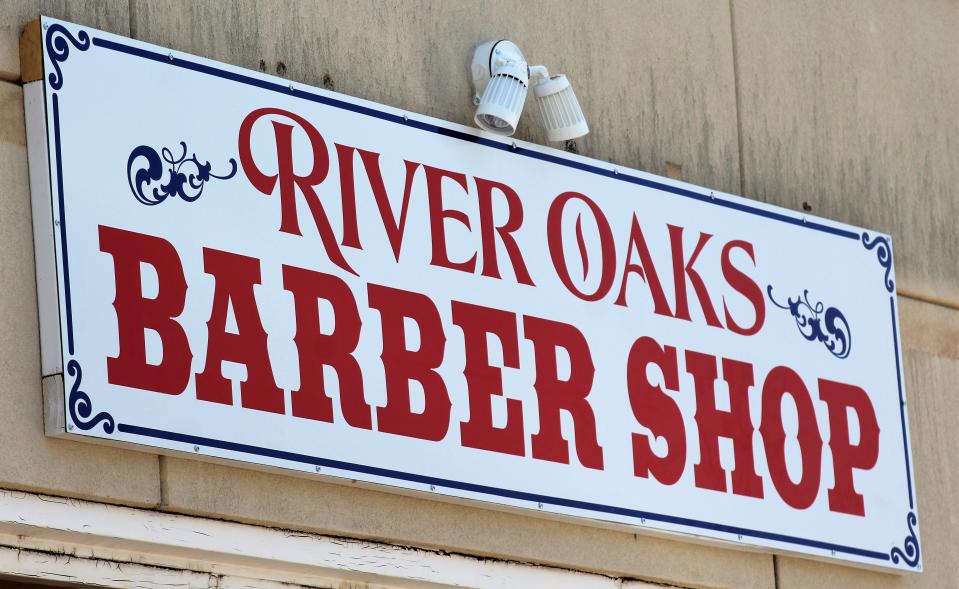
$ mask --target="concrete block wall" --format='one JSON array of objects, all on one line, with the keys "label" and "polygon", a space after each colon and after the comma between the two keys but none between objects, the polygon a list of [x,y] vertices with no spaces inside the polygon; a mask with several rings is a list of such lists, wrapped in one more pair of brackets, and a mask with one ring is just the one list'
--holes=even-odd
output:
[{"label": "concrete block wall", "polygon": [[[6,417],[0,432],[0,486],[263,524],[537,562],[695,588],[925,588],[959,586],[959,567],[952,553],[959,542],[959,520],[953,501],[959,488],[959,465],[952,454],[959,445],[959,409],[951,398],[959,368],[959,120],[959,1],[939,0],[899,3],[878,0],[769,2],[764,0],[614,2],[370,2],[127,0],[7,0],[0,4],[0,285],[0,375],[0,404]],[[465,66],[471,47],[488,38],[512,38],[521,43],[528,57],[571,76],[593,131],[574,146],[581,154],[665,175],[668,162],[680,165],[687,181],[891,233],[893,237],[925,569],[922,575],[892,575],[803,559],[728,550],[186,460],[49,439],[43,437],[35,285],[17,39],[21,24],[41,13],[452,121],[469,124],[473,113]],[[532,115],[525,117],[518,134],[523,139],[546,142]]]}]

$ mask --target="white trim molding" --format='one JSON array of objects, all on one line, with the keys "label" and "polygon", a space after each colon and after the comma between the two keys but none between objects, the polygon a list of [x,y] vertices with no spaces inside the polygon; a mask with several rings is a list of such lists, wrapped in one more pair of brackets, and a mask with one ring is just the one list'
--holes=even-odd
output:
[{"label": "white trim molding", "polygon": [[505,589],[509,588],[592,589],[639,589],[655,587],[648,583],[538,565],[472,557],[366,541],[320,535],[23,492],[0,490],[0,573],[40,580],[76,583],[120,589],[137,587],[175,589],[277,589],[288,584],[317,587]]}]

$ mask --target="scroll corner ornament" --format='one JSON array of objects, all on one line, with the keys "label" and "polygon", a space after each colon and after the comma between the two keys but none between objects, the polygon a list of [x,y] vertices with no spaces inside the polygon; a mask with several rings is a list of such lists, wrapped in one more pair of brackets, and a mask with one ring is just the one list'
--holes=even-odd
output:
[{"label": "scroll corner ornament", "polygon": [[87,51],[91,45],[91,39],[86,31],[80,30],[75,37],[63,24],[53,23],[47,27],[45,35],[45,48],[54,70],[48,74],[48,82],[53,90],[60,90],[64,82],[61,64],[69,58],[71,45],[79,51]]},{"label": "scroll corner ornament", "polygon": [[889,293],[893,293],[895,289],[895,284],[892,278],[893,259],[890,241],[887,237],[879,235],[871,238],[868,232],[863,232],[861,238],[863,246],[868,250],[876,249],[876,257],[881,267],[885,269],[884,282],[884,286]]},{"label": "scroll corner ornament", "polygon": [[75,359],[71,359],[67,365],[67,373],[75,378],[71,387],[68,399],[68,409],[73,425],[83,431],[88,431],[102,424],[103,431],[107,434],[113,434],[115,427],[114,417],[106,412],[100,412],[94,415],[92,402],[88,394],[80,389],[82,378],[82,369],[80,363]]},{"label": "scroll corner ornament", "polygon": [[917,517],[914,511],[910,511],[907,515],[907,520],[908,534],[904,539],[904,543],[902,548],[896,546],[891,549],[890,554],[890,558],[895,565],[902,561],[909,566],[915,568],[919,566],[920,556],[920,547],[916,528],[917,524]]},{"label": "scroll corner ornament", "polygon": [[[135,198],[142,204],[150,206],[159,204],[172,196],[177,196],[186,202],[195,202],[202,194],[206,183],[214,179],[227,180],[235,176],[237,169],[236,159],[229,158],[230,171],[225,174],[217,174],[212,171],[212,166],[209,161],[201,162],[194,153],[188,158],[186,142],[180,141],[181,154],[176,158],[171,149],[164,147],[159,152],[151,146],[141,145],[135,148],[128,157],[127,170],[128,183]],[[155,182],[160,185],[150,188]],[[166,173],[166,182],[162,181]]]},{"label": "scroll corner ornament", "polygon": [[773,285],[767,285],[767,292],[768,298],[776,307],[789,311],[796,323],[801,335],[808,341],[819,341],[835,357],[841,359],[847,358],[851,351],[851,328],[844,314],[838,309],[834,307],[826,307],[821,301],[813,303],[809,301],[809,290],[805,289],[802,295],[794,298],[787,298],[787,304],[780,304],[773,296]]}]

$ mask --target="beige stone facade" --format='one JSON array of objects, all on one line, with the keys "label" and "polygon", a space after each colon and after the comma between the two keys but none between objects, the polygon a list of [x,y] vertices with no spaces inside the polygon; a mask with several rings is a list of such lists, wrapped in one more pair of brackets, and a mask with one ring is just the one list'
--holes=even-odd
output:
[{"label": "beige stone facade", "polygon": [[[301,1],[5,0],[0,3],[0,313],[1,488],[510,560],[688,587],[782,589],[959,587],[959,458],[959,404],[954,400],[959,371],[959,6],[956,0],[850,1],[693,0],[548,2],[317,2]],[[690,182],[889,233],[894,238],[905,370],[925,572],[919,575],[878,573],[836,564],[663,539],[181,459],[46,438],[43,433],[37,309],[18,41],[21,26],[42,13],[165,46],[463,124],[473,120],[466,60],[475,44],[490,38],[519,39],[531,60],[543,56],[572,79],[592,130],[574,146],[580,154],[663,175],[680,173]],[[545,144],[545,135],[527,116],[517,137]]]}]

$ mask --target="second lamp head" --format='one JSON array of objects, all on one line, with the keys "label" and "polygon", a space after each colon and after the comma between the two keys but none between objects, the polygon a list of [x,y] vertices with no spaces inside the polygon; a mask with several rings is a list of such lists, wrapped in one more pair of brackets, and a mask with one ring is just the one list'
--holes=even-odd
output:
[{"label": "second lamp head", "polygon": [[475,92],[474,99],[477,109],[474,119],[478,127],[487,131],[506,136],[515,133],[527,97],[529,86],[532,81],[535,98],[550,141],[561,141],[581,137],[589,132],[582,110],[565,75],[551,76],[544,66],[529,66],[520,49],[513,43],[507,40],[484,42],[474,50],[470,69]]}]

